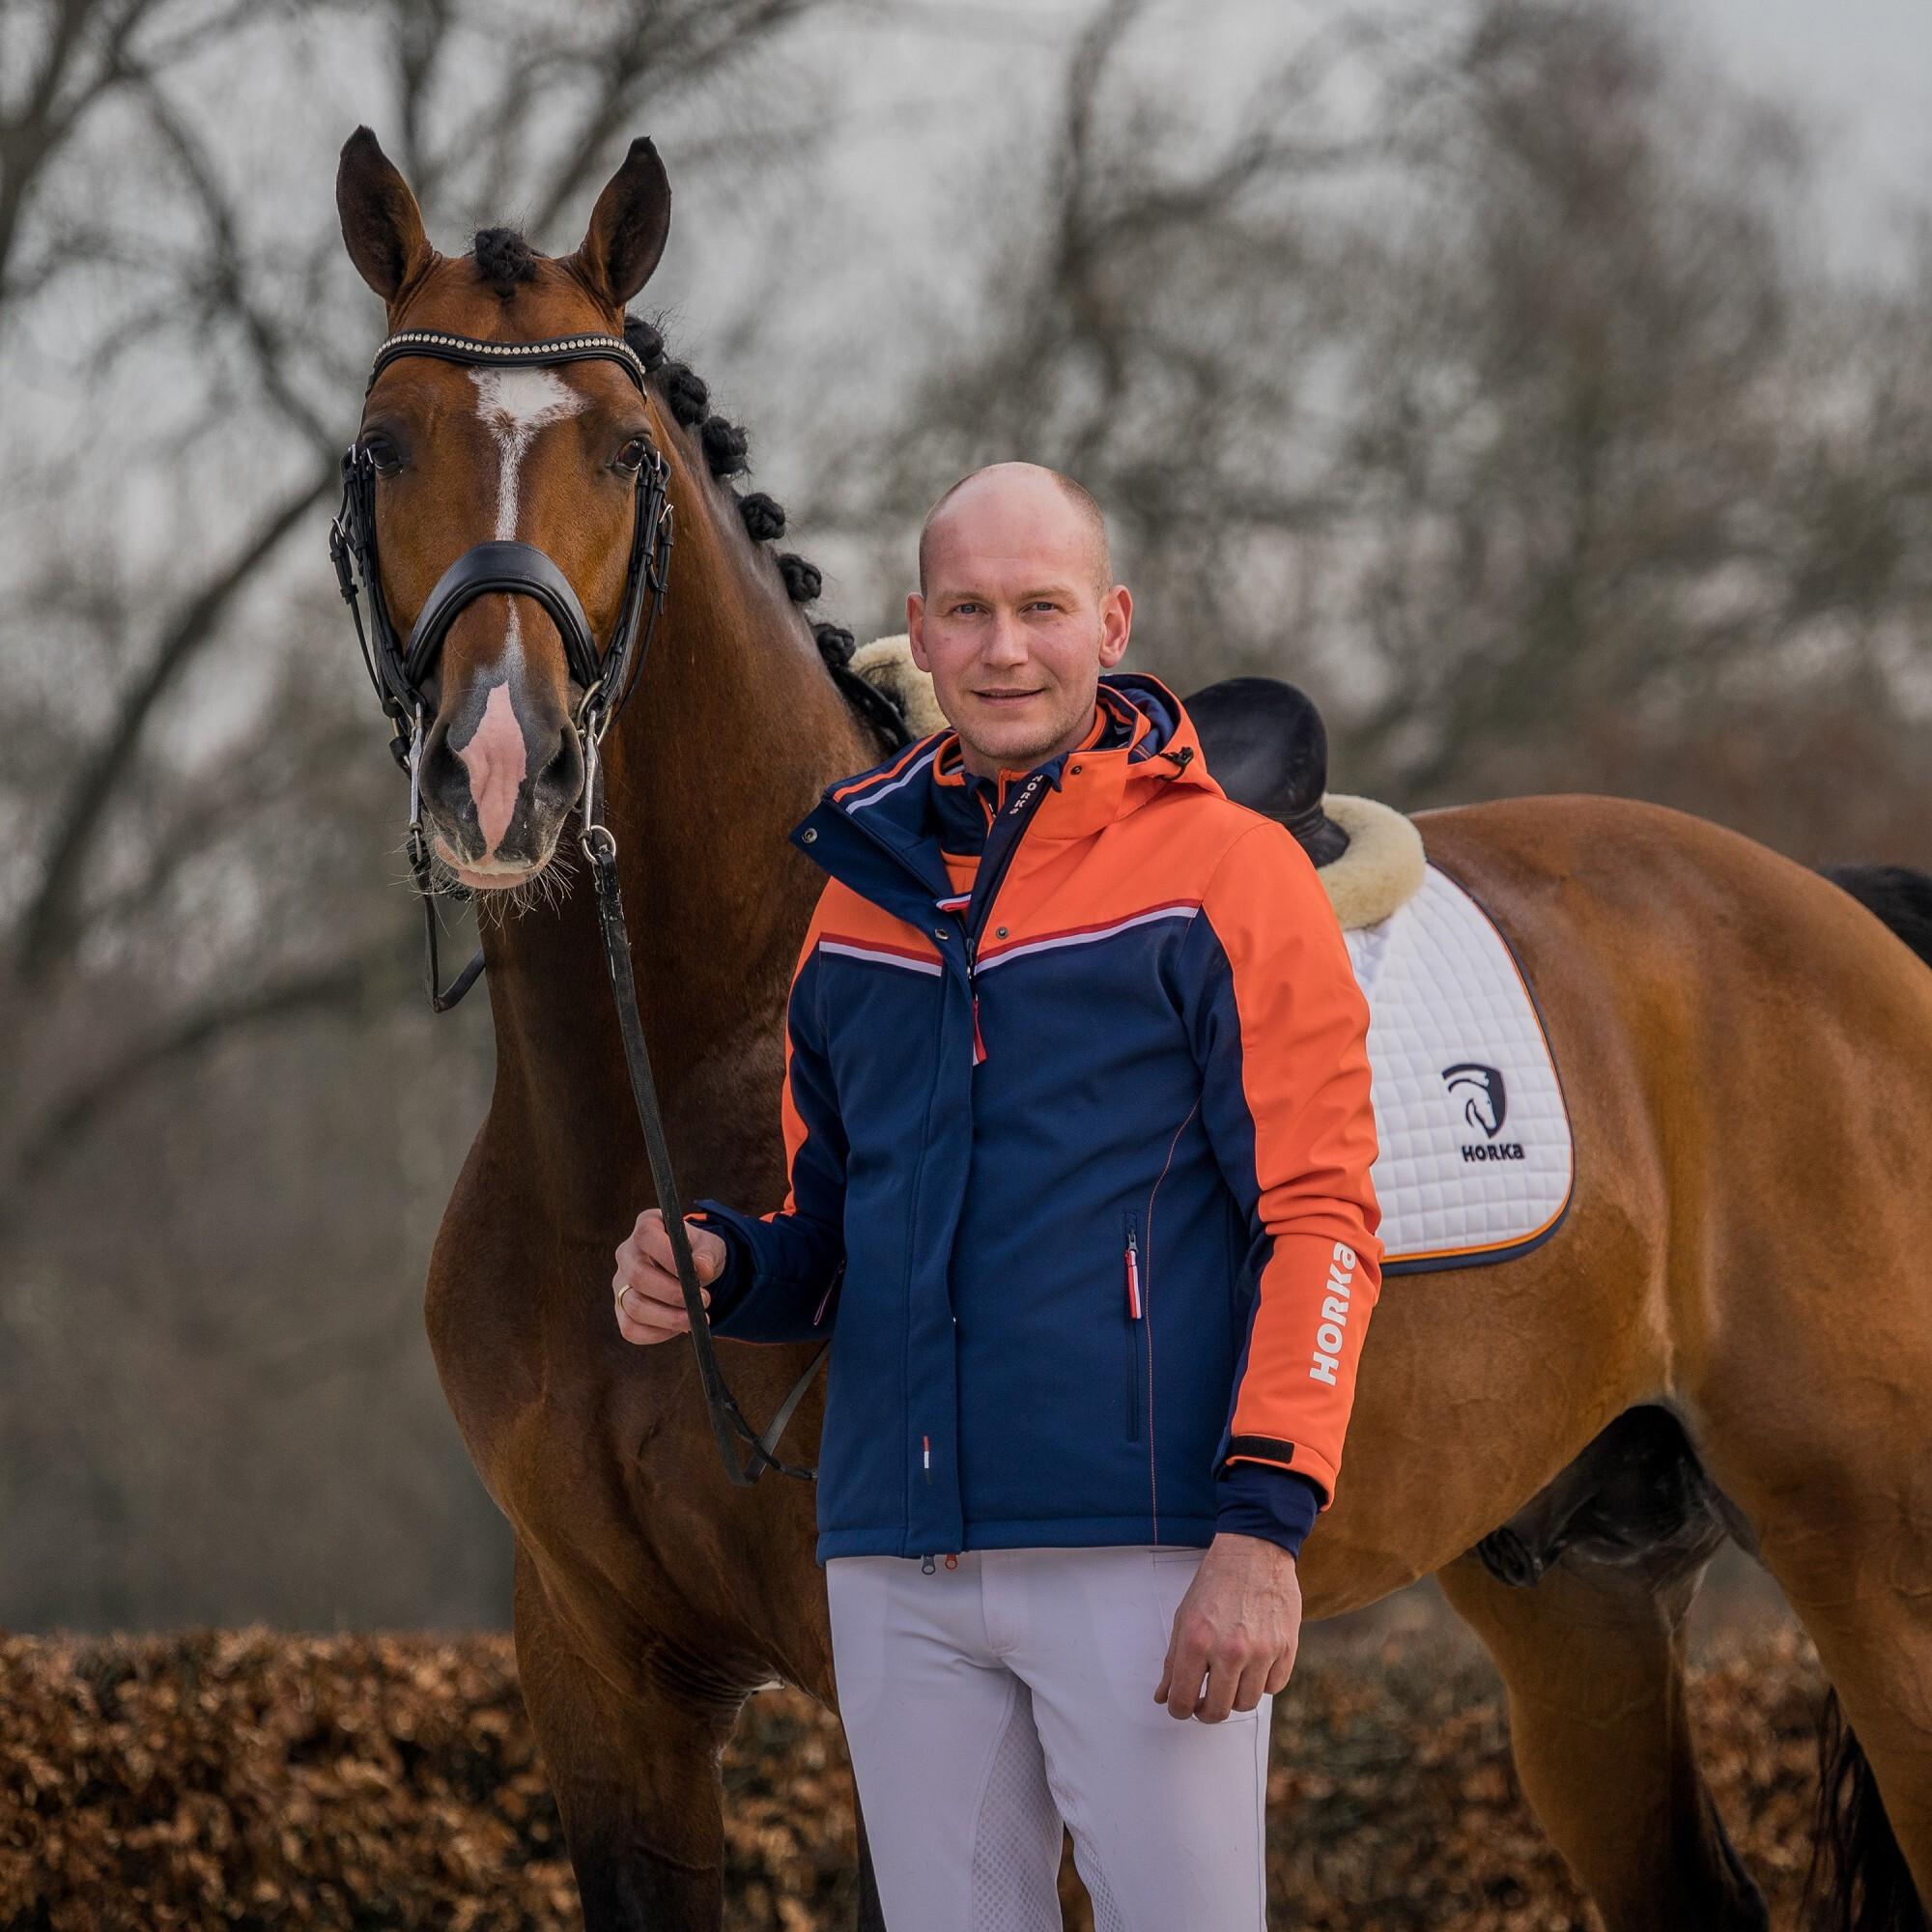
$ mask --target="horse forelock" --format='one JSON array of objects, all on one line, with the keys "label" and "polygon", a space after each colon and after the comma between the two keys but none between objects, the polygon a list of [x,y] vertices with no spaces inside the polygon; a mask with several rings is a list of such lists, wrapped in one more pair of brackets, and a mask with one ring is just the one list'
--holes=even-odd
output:
[{"label": "horse forelock", "polygon": [[511,298],[518,287],[537,278],[537,253],[519,231],[504,227],[490,227],[474,232],[471,256],[477,277],[504,299]]}]

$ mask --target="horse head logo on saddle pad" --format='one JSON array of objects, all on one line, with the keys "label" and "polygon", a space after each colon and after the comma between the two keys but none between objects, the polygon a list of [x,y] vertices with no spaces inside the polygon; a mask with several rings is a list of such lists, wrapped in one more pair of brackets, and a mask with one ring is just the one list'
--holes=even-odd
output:
[{"label": "horse head logo on saddle pad", "polygon": [[1459,1089],[1473,1089],[1464,1099],[1463,1113],[1471,1125],[1478,1126],[1492,1140],[1500,1130],[1507,1111],[1506,1085],[1501,1069],[1481,1063],[1463,1062],[1440,1069],[1442,1077],[1452,1094]]}]

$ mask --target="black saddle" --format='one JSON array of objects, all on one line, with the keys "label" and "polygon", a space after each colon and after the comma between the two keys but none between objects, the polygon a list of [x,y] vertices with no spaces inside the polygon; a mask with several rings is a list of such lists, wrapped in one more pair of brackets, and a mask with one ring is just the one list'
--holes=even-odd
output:
[{"label": "black saddle", "polygon": [[1325,727],[1314,700],[1293,684],[1269,677],[1247,675],[1218,681],[1181,699],[1197,728],[1208,769],[1229,797],[1288,826],[1318,867],[1333,861],[1347,848],[1350,836],[1323,813],[1321,803],[1328,781]]}]

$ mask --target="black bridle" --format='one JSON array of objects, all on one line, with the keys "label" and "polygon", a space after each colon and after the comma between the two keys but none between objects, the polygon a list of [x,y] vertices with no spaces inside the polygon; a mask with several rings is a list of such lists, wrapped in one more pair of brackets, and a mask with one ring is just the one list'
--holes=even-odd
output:
[{"label": "black bridle", "polygon": [[[582,696],[575,715],[584,759],[579,843],[595,880],[598,918],[630,1081],[686,1307],[706,1406],[728,1476],[739,1487],[753,1484],[768,1466],[802,1480],[815,1480],[816,1469],[786,1464],[772,1452],[831,1344],[821,1345],[762,1435],[742,1416],[719,1371],[663,1125],[639,1015],[616,866],[617,842],[603,819],[600,753],[602,736],[634,689],[666,599],[673,528],[667,461],[648,433],[639,469],[627,582],[611,637],[600,654],[577,593],[551,557],[531,544],[499,540],[479,543],[461,554],[432,588],[404,646],[383,598],[376,538],[374,460],[359,436],[342,458],[343,497],[329,534],[330,553],[377,698],[395,728],[390,750],[410,778],[409,854],[427,918],[427,992],[434,1011],[446,1012],[464,997],[484,968],[480,950],[447,989],[440,987],[433,867],[420,815],[426,705],[420,690],[458,613],[477,597],[503,592],[532,597],[555,624]],[[645,393],[647,371],[621,336],[586,334],[507,344],[424,329],[390,336],[377,351],[364,397],[387,364],[404,356],[427,356],[469,366],[553,367],[590,358],[616,362]],[[750,1462],[740,1463],[733,1431],[753,1446]]]},{"label": "black bridle", "polygon": [[[582,606],[568,580],[545,553],[518,540],[481,542],[459,555],[431,590],[405,644],[395,630],[383,594],[377,552],[374,457],[358,437],[342,458],[343,498],[328,538],[341,594],[350,607],[362,658],[382,708],[395,728],[389,748],[411,781],[408,855],[424,907],[428,997],[435,1011],[445,1012],[462,1000],[484,968],[480,951],[446,990],[440,985],[435,881],[421,816],[420,772],[427,711],[421,690],[459,613],[479,596],[506,592],[531,596],[554,621],[562,639],[570,671],[582,693],[575,720],[585,753],[584,805],[594,805],[591,786],[600,738],[635,685],[664,601],[673,531],[668,463],[647,436],[646,458],[638,470],[631,554],[625,589],[610,643],[601,657]],[[424,356],[472,367],[552,367],[591,359],[614,361],[643,393],[647,378],[642,361],[620,336],[582,334],[525,343],[495,342],[430,330],[407,330],[385,339],[373,359],[364,399],[387,365],[404,357]],[[360,597],[367,597],[369,616],[365,632]]]}]

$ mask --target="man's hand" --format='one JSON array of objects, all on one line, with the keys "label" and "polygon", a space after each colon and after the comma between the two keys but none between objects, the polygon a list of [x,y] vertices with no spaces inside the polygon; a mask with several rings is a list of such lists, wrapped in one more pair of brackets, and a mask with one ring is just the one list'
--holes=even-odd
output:
[{"label": "man's hand", "polygon": [[[1302,1606],[1295,1556],[1267,1539],[1224,1531],[1214,1538],[1176,1613],[1162,1677],[1153,1697],[1177,1719],[1198,1718],[1207,1722],[1224,1721],[1232,1710],[1255,1711],[1262,1694],[1278,1692],[1288,1683],[1297,1648]],[[1198,1697],[1204,1673],[1208,1676],[1207,1691]]]},{"label": "man's hand", "polygon": [[[616,1251],[616,1270],[612,1283],[619,1332],[630,1343],[644,1345],[660,1342],[689,1331],[690,1323],[662,1210],[654,1207],[640,1213],[632,1234]],[[724,1266],[728,1253],[723,1237],[687,1218],[685,1226],[703,1300],[707,1307],[711,1298],[701,1286],[716,1279]]]}]

